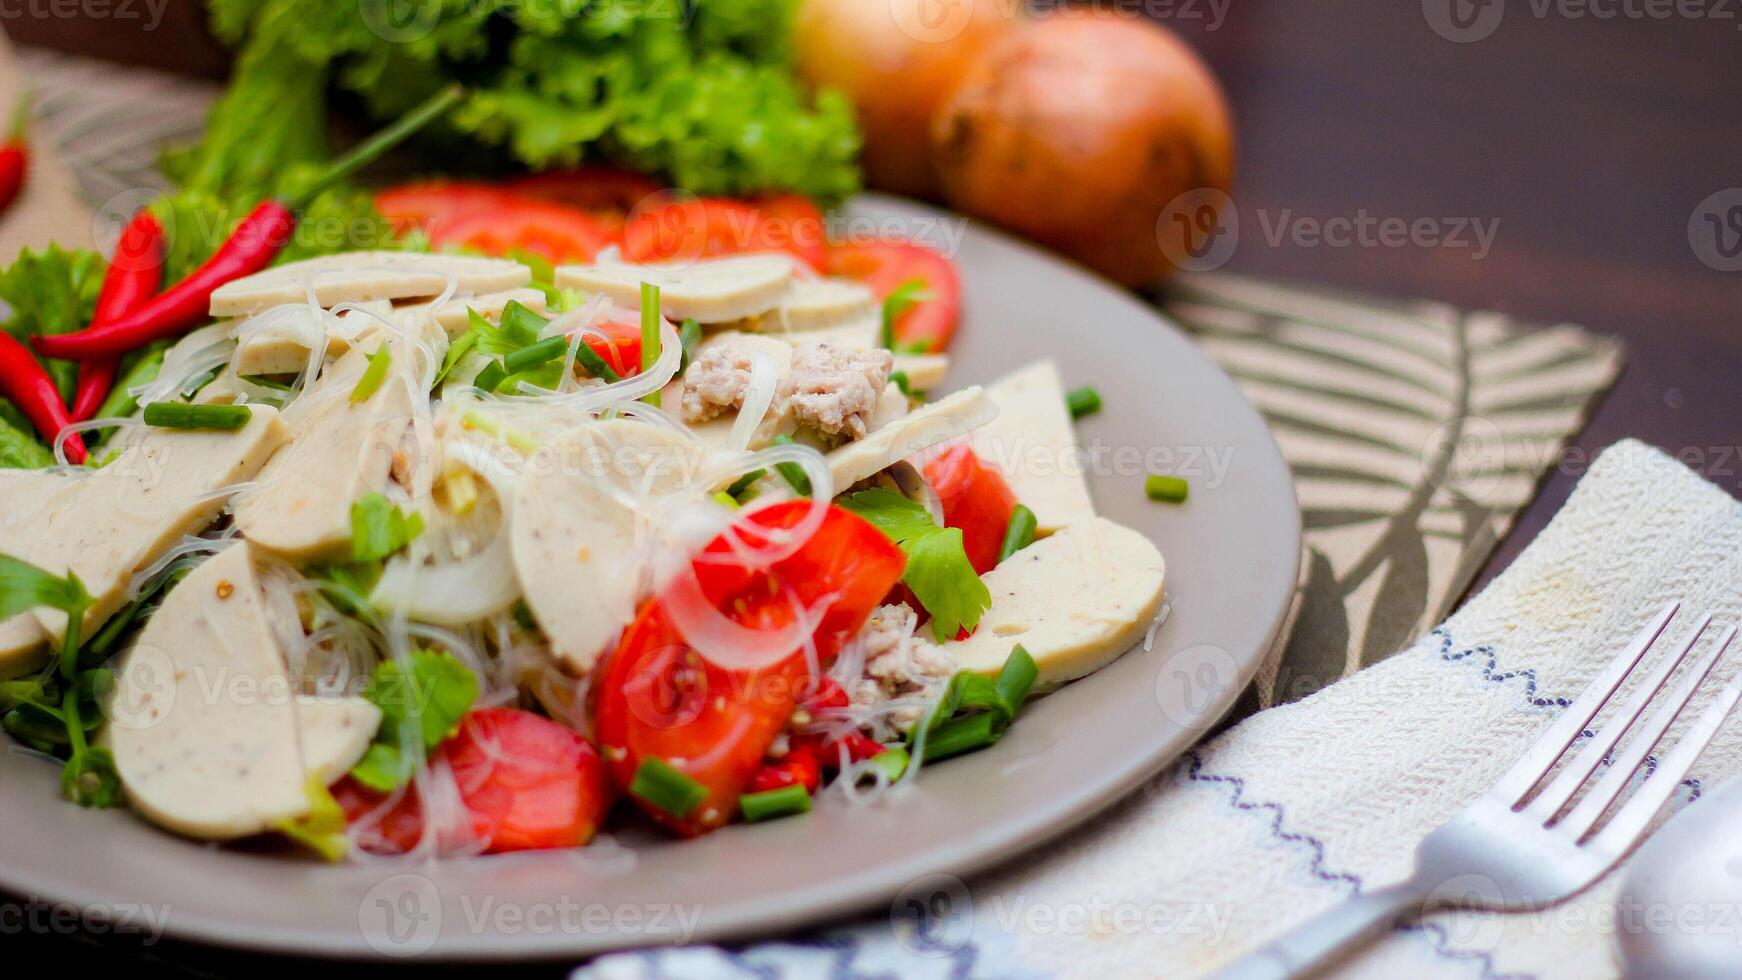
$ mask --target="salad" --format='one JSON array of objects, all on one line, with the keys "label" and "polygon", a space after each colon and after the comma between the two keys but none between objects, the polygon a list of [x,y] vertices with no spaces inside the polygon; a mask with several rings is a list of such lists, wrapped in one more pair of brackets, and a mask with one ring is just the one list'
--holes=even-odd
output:
[{"label": "salad", "polygon": [[[1097,670],[1135,645],[1163,612],[1164,559],[1144,536],[1097,515],[1075,457],[1074,417],[1099,406],[1092,389],[1068,393],[1054,363],[1040,359],[994,383],[945,393],[954,307],[940,314],[932,295],[888,279],[888,255],[806,255],[789,249],[650,261],[608,244],[585,262],[551,266],[510,258],[415,252],[349,252],[264,268],[214,287],[200,323],[177,334],[127,416],[66,425],[55,442],[60,466],[0,472],[0,693],[11,738],[62,765],[65,795],[82,805],[123,805],[174,834],[215,841],[279,834],[331,859],[377,855],[441,856],[586,846],[614,816],[633,811],[683,837],[806,812],[822,793],[859,805],[899,792],[925,765],[995,743],[1029,698]],[[126,341],[97,329],[59,337],[58,356],[113,361]],[[90,436],[87,463],[70,466],[67,447]]]}]

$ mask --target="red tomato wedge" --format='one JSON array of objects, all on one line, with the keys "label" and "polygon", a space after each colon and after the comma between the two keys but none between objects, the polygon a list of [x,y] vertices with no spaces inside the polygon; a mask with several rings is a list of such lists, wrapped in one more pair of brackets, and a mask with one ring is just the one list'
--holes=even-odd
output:
[{"label": "red tomato wedge", "polygon": [[661,184],[651,178],[628,171],[602,167],[584,167],[573,169],[532,174],[509,181],[504,187],[518,196],[539,199],[587,211],[614,233],[620,233],[627,216],[639,205],[662,190]]},{"label": "red tomato wedge", "polygon": [[946,527],[958,528],[963,532],[964,550],[976,572],[983,575],[997,565],[1000,549],[1018,500],[999,471],[982,460],[966,442],[956,442],[927,463],[923,471],[940,498]]},{"label": "red tomato wedge", "polygon": [[597,329],[607,334],[609,339],[602,339],[589,334],[586,342],[589,347],[612,367],[623,378],[640,372],[641,340],[639,325],[609,321],[595,325]]},{"label": "red tomato wedge", "polygon": [[[586,844],[594,835],[611,800],[603,762],[592,745],[574,731],[540,715],[514,709],[496,708],[475,711],[465,717],[458,732],[437,750],[436,757],[448,762],[470,821],[470,839],[486,843],[486,853],[574,847]],[[415,789],[410,787],[379,824],[380,836],[403,852],[412,849],[423,832],[422,808]],[[385,796],[346,778],[333,787],[335,796],[352,822],[379,806]]]},{"label": "red tomato wedge", "polygon": [[480,182],[454,181],[433,181],[403,185],[382,190],[375,194],[375,206],[400,234],[418,228],[433,236],[444,232],[454,221],[480,213],[495,211],[513,198],[500,187]]},{"label": "red tomato wedge", "polygon": [[[766,668],[730,671],[709,662],[684,642],[659,599],[647,601],[602,668],[594,686],[595,731],[618,785],[627,787],[644,759],[659,757],[702,785],[707,796],[682,818],[635,799],[655,820],[686,836],[699,835],[727,823],[737,811],[737,800],[763,765],[769,747],[814,685],[803,649]],[[795,554],[762,570],[707,560],[732,554],[724,535],[709,545],[694,564],[704,596],[736,623],[747,628],[774,631],[793,622],[795,601],[810,608],[829,595],[834,599],[812,635],[819,664],[824,665],[855,635],[902,573],[906,561],[899,548],[862,518],[827,504],[828,510],[821,527]],[[814,504],[792,500],[749,514],[747,522],[765,528],[792,528]],[[754,545],[760,535],[741,525],[740,537]]]},{"label": "red tomato wedge", "polygon": [[455,218],[430,232],[434,244],[455,244],[495,256],[519,252],[535,254],[555,263],[592,261],[600,251],[615,241],[611,233],[593,216],[576,208],[540,201],[507,198],[499,207]]},{"label": "red tomato wedge", "polygon": [[869,244],[852,243],[837,245],[830,251],[826,270],[829,274],[863,281],[883,300],[909,282],[923,283],[928,298],[915,304],[896,320],[893,326],[896,340],[903,344],[922,345],[927,352],[941,352],[947,347],[961,317],[961,285],[955,264],[939,253],[916,243],[878,242]]},{"label": "red tomato wedge", "polygon": [[624,230],[624,253],[635,262],[691,261],[751,252],[782,251],[790,253],[821,271],[826,255],[822,212],[809,199],[794,195],[773,196],[762,200],[741,200],[668,194],[648,199],[630,215]]}]

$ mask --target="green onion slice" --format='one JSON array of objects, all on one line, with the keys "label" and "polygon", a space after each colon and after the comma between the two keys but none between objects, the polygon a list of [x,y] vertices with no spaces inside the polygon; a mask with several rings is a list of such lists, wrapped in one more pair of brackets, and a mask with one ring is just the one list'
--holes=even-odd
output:
[{"label": "green onion slice", "polygon": [[384,341],[368,358],[368,365],[356,384],[350,397],[352,404],[364,402],[374,395],[385,381],[391,362],[391,350]]},{"label": "green onion slice", "polygon": [[1150,500],[1161,502],[1180,503],[1188,499],[1190,487],[1187,480],[1176,477],[1153,475],[1146,480],[1145,493]]},{"label": "green onion slice", "polygon": [[[811,496],[812,490],[810,481],[802,467],[794,462],[776,463],[775,469],[799,496],[806,497]],[[791,436],[783,434],[774,438],[771,444],[777,446],[792,445],[794,441]]]},{"label": "green onion slice", "polygon": [[1002,730],[997,723],[997,715],[988,712],[969,717],[950,721],[927,735],[924,747],[924,761],[928,763],[971,752],[994,744],[1001,736]]},{"label": "green onion slice", "polygon": [[1072,391],[1067,394],[1067,406],[1073,419],[1079,419],[1098,412],[1102,409],[1102,400],[1098,390],[1091,386],[1085,386]]},{"label": "green onion slice", "polygon": [[[641,368],[643,372],[650,370],[661,354],[661,338],[660,334],[661,312],[660,290],[658,286],[644,281],[641,285]],[[660,407],[661,399],[660,391],[653,391],[642,400],[656,407]]]},{"label": "green onion slice", "polygon": [[742,795],[739,801],[740,810],[747,822],[754,823],[805,813],[811,811],[811,798],[803,785],[795,784],[774,790]]},{"label": "green onion slice", "polygon": [[148,426],[194,430],[237,430],[247,425],[251,417],[250,408],[242,405],[199,405],[169,402],[154,402],[145,408],[143,419]]},{"label": "green onion slice", "polygon": [[643,760],[637,768],[629,787],[631,794],[673,817],[679,819],[685,818],[707,798],[707,791],[701,784],[658,757],[648,757]]},{"label": "green onion slice", "polygon": [[1002,563],[1014,554],[1034,543],[1037,526],[1037,520],[1032,510],[1024,505],[1018,504],[1014,509],[1001,546],[998,561]]}]

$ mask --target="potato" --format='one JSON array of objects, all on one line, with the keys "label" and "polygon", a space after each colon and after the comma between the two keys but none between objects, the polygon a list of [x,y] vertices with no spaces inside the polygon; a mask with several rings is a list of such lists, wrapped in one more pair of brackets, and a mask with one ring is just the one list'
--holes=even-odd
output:
[{"label": "potato", "polygon": [[915,197],[936,197],[938,189],[929,146],[930,124],[940,100],[953,88],[969,61],[1022,16],[1022,4],[1004,0],[806,0],[795,21],[796,64],[800,75],[813,86],[839,89],[854,103],[865,138],[862,161],[870,186]]},{"label": "potato", "polygon": [[1184,233],[1178,221],[1163,219],[1170,203],[1185,192],[1208,188],[1226,193],[1232,180],[1234,149],[1229,110],[1218,83],[1194,52],[1171,32],[1153,23],[1111,14],[1079,11],[1034,18],[987,47],[940,108],[932,129],[934,157],[949,203],[1062,251],[1123,284],[1134,286],[1156,283],[1174,269],[1166,253],[1181,254]]}]

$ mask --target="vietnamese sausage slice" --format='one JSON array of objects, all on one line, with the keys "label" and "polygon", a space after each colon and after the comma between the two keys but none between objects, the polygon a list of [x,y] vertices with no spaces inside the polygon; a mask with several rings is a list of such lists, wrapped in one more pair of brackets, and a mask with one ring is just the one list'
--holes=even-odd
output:
[{"label": "vietnamese sausage slice", "polygon": [[248,540],[297,565],[345,558],[351,543],[350,506],[370,493],[386,490],[396,454],[413,426],[414,391],[421,397],[422,369],[416,349],[406,341],[393,343],[387,378],[369,398],[357,403],[350,397],[367,363],[361,347],[334,364],[307,397],[293,405],[294,440],[267,464],[254,491],[236,501],[236,522]]},{"label": "vietnamese sausage slice", "polygon": [[565,266],[556,269],[555,286],[603,294],[627,309],[639,309],[641,284],[645,282],[660,286],[662,316],[673,322],[692,318],[703,324],[726,323],[764,314],[778,307],[793,281],[796,260],[782,253],[760,253],[687,263],[636,265],[614,262]]},{"label": "vietnamese sausage slice", "polygon": [[[0,469],[0,499],[6,502],[0,513],[0,554],[27,560],[40,526],[40,515],[49,503],[67,492],[79,479],[79,475],[60,470],[24,470]],[[0,622],[0,681],[34,672],[46,662],[47,638],[34,613],[27,611]]]},{"label": "vietnamese sausage slice", "polygon": [[547,297],[543,291],[535,288],[519,288],[474,297],[452,299],[436,309],[433,301],[395,307],[394,315],[404,323],[415,317],[428,314],[433,310],[436,320],[451,341],[468,330],[470,325],[469,312],[474,311],[492,324],[498,324],[505,307],[511,302],[518,302],[536,314],[545,315],[547,311]]},{"label": "vietnamese sausage slice", "polygon": [[968,434],[992,421],[998,415],[998,408],[982,388],[974,386],[923,406],[856,441],[826,454],[836,493],[844,492],[853,485],[922,450]]},{"label": "vietnamese sausage slice", "polygon": [[869,319],[875,323],[879,314],[875,295],[869,288],[855,281],[836,278],[794,279],[777,309],[776,315],[770,318],[771,326],[795,332],[809,331],[833,326],[849,321]]},{"label": "vietnamese sausage slice", "polygon": [[[84,624],[85,636],[127,602],[126,590],[131,579],[185,535],[200,531],[217,518],[231,498],[222,491],[253,479],[288,436],[275,408],[256,405],[246,426],[234,431],[143,428],[137,441],[110,463],[75,485],[43,511],[39,535],[30,551],[31,561],[54,574],[77,573],[94,599]],[[65,631],[66,615],[58,610],[38,609],[36,615],[52,642],[58,645]]]},{"label": "vietnamese sausage slice", "polygon": [[118,661],[116,686],[110,703],[108,737],[120,779],[134,808],[159,826],[196,838],[226,840],[266,831],[276,820],[299,817],[309,810],[304,786],[308,773],[299,745],[297,710],[291,682],[265,612],[265,601],[246,542],[237,541],[211,557],[170,590],[129,651]]},{"label": "vietnamese sausage slice", "polygon": [[375,705],[360,697],[297,694],[296,709],[304,773],[317,774],[324,783],[330,784],[357,764],[366,752],[380,724],[381,712]]},{"label": "vietnamese sausage slice", "polygon": [[513,558],[525,600],[544,631],[559,662],[573,674],[585,674],[632,617],[645,573],[641,560],[650,517],[645,504],[695,481],[704,461],[704,450],[693,441],[662,426],[620,419],[587,426],[569,438],[541,450],[518,485],[512,513]]},{"label": "vietnamese sausage slice", "polygon": [[441,296],[452,283],[459,295],[482,295],[524,286],[531,281],[531,269],[510,260],[440,254],[386,251],[363,251],[337,254],[276,266],[226,284],[213,291],[209,313],[216,318],[254,314],[275,306],[307,302],[311,287],[318,305],[329,308],[340,303]]},{"label": "vietnamese sausage slice", "polygon": [[1099,670],[1138,643],[1159,613],[1164,593],[1165,563],[1157,548],[1140,533],[1100,517],[1072,524],[1014,554],[982,577],[993,598],[976,631],[969,638],[945,643],[941,648],[954,656],[960,669],[995,676],[1016,644],[1022,644],[1040,668],[1036,688],[1043,691]]},{"label": "vietnamese sausage slice", "polygon": [[973,446],[978,455],[1002,471],[1019,502],[1030,508],[1036,516],[1038,534],[1046,536],[1072,523],[1092,519],[1095,515],[1077,448],[1075,432],[1057,366],[1050,360],[1041,360],[1017,371],[988,386],[987,391],[1000,408],[999,418],[974,434]]},{"label": "vietnamese sausage slice", "polygon": [[343,355],[362,338],[379,330],[383,319],[392,314],[392,305],[378,300],[327,318],[318,316],[306,306],[288,306],[266,311],[240,323],[234,330],[239,344],[231,360],[233,373],[244,377],[297,374],[307,367],[311,351],[324,340],[324,359],[335,359]]}]

